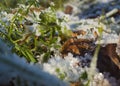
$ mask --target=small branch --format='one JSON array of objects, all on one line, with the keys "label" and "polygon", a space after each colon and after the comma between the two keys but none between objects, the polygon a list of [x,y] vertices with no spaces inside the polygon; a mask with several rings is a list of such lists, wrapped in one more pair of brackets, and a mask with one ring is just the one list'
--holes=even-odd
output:
[{"label": "small branch", "polygon": [[119,11],[117,8],[114,9],[105,14],[105,16],[100,16],[100,19],[104,19],[109,17],[115,14]]}]

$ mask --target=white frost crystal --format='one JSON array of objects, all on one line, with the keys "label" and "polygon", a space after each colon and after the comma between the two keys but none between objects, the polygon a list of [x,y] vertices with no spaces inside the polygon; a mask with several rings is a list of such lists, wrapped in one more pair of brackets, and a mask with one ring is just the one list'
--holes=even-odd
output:
[{"label": "white frost crystal", "polygon": [[103,77],[105,76],[101,73],[97,73],[97,75],[96,73],[92,81],[91,82],[90,86],[111,86],[108,80]]},{"label": "white frost crystal", "polygon": [[[104,31],[101,38],[100,43],[101,44],[107,44],[114,43],[118,43],[119,39],[118,40],[118,35],[116,34],[110,33],[112,34],[104,33]],[[99,43],[99,41],[96,41],[96,44]]]},{"label": "white frost crystal", "polygon": [[[78,80],[80,76],[80,75],[86,70],[81,67],[76,64],[78,64],[80,60],[78,58],[74,58],[72,54],[69,53],[68,56],[67,55],[64,59],[58,55],[58,56],[53,57],[50,59],[49,59],[48,63],[44,63],[43,66],[43,68],[45,71],[57,76],[60,78],[61,78],[66,81],[78,81]],[[61,77],[62,76],[64,77]]]}]

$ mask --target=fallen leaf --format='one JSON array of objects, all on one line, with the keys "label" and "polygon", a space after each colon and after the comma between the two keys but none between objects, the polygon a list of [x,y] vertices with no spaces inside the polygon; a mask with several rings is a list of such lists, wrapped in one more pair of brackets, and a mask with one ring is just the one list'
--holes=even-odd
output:
[{"label": "fallen leaf", "polygon": [[83,55],[87,52],[92,52],[90,51],[94,50],[95,47],[93,43],[93,40],[87,39],[79,39],[75,38],[71,38],[67,40],[63,45],[61,51],[62,55],[65,56],[70,52],[71,53],[74,55]]},{"label": "fallen leaf", "polygon": [[69,5],[68,4],[65,8],[65,9],[64,13],[67,14],[72,14],[73,10],[73,7]]}]

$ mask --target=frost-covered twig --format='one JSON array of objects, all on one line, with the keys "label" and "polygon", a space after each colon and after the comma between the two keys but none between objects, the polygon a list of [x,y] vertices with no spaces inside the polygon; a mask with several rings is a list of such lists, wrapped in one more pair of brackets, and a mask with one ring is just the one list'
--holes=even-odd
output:
[{"label": "frost-covered twig", "polygon": [[105,14],[105,16],[100,16],[100,19],[105,19],[103,18],[109,17],[117,13],[118,11],[118,9],[116,8],[112,10]]},{"label": "frost-covered twig", "polygon": [[117,13],[118,11],[118,9],[116,8],[112,10],[106,14],[106,17],[109,17]]}]

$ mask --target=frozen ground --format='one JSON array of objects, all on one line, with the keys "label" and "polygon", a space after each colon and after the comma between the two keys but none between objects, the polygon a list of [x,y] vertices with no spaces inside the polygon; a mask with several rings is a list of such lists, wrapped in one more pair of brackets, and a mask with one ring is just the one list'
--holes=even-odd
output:
[{"label": "frozen ground", "polygon": [[[82,30],[86,32],[84,35],[77,35],[76,39],[88,39],[93,40],[93,43],[96,48],[97,44],[101,44],[101,45],[103,49],[109,44],[117,44],[116,51],[119,56],[120,46],[119,42],[120,36],[119,38],[120,28],[120,0],[73,0],[75,1],[71,1],[64,6],[70,5],[73,9],[71,13],[69,14],[65,14],[64,12],[58,11],[56,14],[58,18],[65,16],[65,18],[67,22],[63,22],[62,24],[63,26],[65,25],[69,30],[76,31]],[[94,58],[93,54],[89,53],[89,52],[84,54],[83,56],[75,56],[71,53],[67,53],[69,54],[63,58],[65,59],[62,58],[60,52],[58,51],[54,51],[56,52],[54,56],[47,61],[49,62],[42,64],[42,69],[47,72],[56,76],[63,79],[64,81],[71,82],[79,82],[79,77],[80,77],[82,73],[86,71],[88,74],[90,71],[90,61],[91,63],[93,56]],[[117,79],[116,77],[110,75],[111,72],[107,71],[108,72],[100,72],[99,69],[96,68],[96,63],[93,67],[94,76],[90,86],[119,86],[120,84],[120,78],[119,74]],[[7,14],[3,12],[2,14],[2,11],[0,17],[6,22],[10,19],[12,18],[13,14]],[[29,15],[28,19],[32,22],[33,22],[33,25],[28,27],[31,30],[36,29],[37,29],[37,23],[33,21],[31,15]],[[110,65],[111,66],[116,67],[116,69],[111,69],[115,72],[112,73],[116,73],[120,74],[120,72],[119,65],[118,65],[112,62],[110,64],[114,64],[116,65]],[[36,14],[37,18],[39,18],[39,12],[34,13]],[[36,35],[38,36],[40,35],[37,30],[35,31]],[[39,62],[40,65],[41,63],[40,59],[39,57],[41,56],[38,56]],[[81,81],[86,84],[87,80],[86,80]],[[100,32],[101,33],[99,30],[103,31],[101,36]],[[105,65],[103,63],[102,67],[104,68]],[[102,58],[102,55],[99,55],[100,58]],[[101,60],[104,62],[104,58]],[[104,53],[109,51],[104,51],[106,52],[101,52]],[[105,60],[109,60],[110,59],[105,59]],[[100,40],[99,42],[99,38],[101,38]],[[109,63],[108,62],[108,66],[109,66]],[[4,17],[1,16],[4,15]],[[109,48],[112,49],[114,48]]]},{"label": "frozen ground", "polygon": [[[103,28],[103,32],[101,38],[101,42],[95,41],[96,44],[100,43],[101,45],[106,46],[108,44],[112,44],[114,43],[119,45],[119,41],[120,25],[120,0],[74,0],[74,2],[71,2],[65,5],[66,6],[68,5],[72,7],[73,9],[71,14],[66,15],[67,18],[68,16],[68,23],[66,25],[68,28],[74,31],[81,30],[83,30],[87,32],[88,33],[83,36],[84,35],[78,35],[77,38],[92,39],[90,38],[95,39],[93,32],[96,31],[99,37],[100,35],[98,31],[98,27],[102,27]],[[105,73],[101,73],[104,75],[100,75],[102,74],[98,72],[99,73],[98,75],[96,74],[93,81],[93,83],[95,84],[90,86],[119,86],[120,82],[120,77],[118,78],[117,79],[112,76],[108,76],[110,75],[109,72]],[[85,65],[89,65],[84,63],[85,62],[87,62],[88,58],[91,59],[91,55],[83,57],[78,57],[80,58],[80,62],[84,64]],[[101,82],[105,84],[104,85],[102,84],[99,85],[95,83],[99,83]],[[109,84],[105,82],[107,80],[111,84],[107,85]],[[103,17],[106,17],[102,20],[99,19]],[[119,54],[118,51],[118,46],[117,49],[117,54]],[[64,13],[60,13],[60,14],[64,15]],[[120,70],[119,70],[115,72],[120,72]],[[93,29],[91,32],[91,28]],[[83,69],[84,71],[84,68]]]}]

